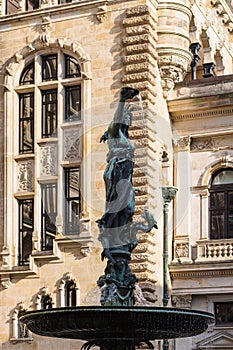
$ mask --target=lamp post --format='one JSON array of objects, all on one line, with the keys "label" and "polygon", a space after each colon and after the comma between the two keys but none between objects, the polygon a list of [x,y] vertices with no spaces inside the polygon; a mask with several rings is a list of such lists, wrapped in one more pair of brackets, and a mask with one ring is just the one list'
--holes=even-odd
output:
[{"label": "lamp post", "polygon": [[[164,308],[165,307],[167,307],[169,298],[168,287],[168,273],[169,275],[168,268],[168,222],[169,204],[175,197],[178,189],[176,187],[170,186],[164,186],[166,187],[162,187],[162,196],[164,201],[163,210],[164,223],[163,230],[163,299],[162,299]],[[165,338],[163,341],[163,350],[168,350],[169,346],[168,339]]]}]

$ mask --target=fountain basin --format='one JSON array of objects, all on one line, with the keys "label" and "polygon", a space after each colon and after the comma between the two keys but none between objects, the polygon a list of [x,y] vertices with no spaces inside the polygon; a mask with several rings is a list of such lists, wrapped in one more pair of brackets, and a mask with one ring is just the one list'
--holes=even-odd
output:
[{"label": "fountain basin", "polygon": [[101,339],[112,340],[130,340],[147,341],[166,338],[177,338],[194,336],[203,332],[207,329],[209,324],[214,323],[215,319],[213,314],[195,310],[170,308],[164,307],[134,307],[83,306],[79,307],[73,307],[57,308],[27,312],[26,314],[20,317],[20,321],[27,325],[28,329],[34,333],[44,336],[84,340],[91,341]]}]

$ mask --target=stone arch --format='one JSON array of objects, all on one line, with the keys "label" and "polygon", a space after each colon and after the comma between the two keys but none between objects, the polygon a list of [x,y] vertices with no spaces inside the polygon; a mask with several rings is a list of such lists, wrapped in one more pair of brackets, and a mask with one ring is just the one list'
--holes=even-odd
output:
[{"label": "stone arch", "polygon": [[48,288],[46,287],[42,287],[38,293],[37,293],[35,301],[35,305],[37,310],[45,309],[49,309],[53,307],[54,303],[52,299],[51,293],[48,292]]},{"label": "stone arch", "polygon": [[[68,272],[67,272],[59,282],[58,288],[59,292],[59,297],[60,307],[66,307],[66,287],[71,283],[73,283],[75,291],[76,306],[80,305],[80,287],[79,283],[72,275],[72,273]],[[72,306],[74,306],[73,304]]]},{"label": "stone arch", "polygon": [[3,67],[5,74],[5,78],[4,83],[6,90],[11,90],[15,82],[19,80],[19,76],[23,68],[30,60],[36,53],[45,52],[50,49],[65,50],[73,54],[77,60],[80,66],[81,70],[81,75],[82,79],[91,79],[91,59],[89,55],[78,41],[74,41],[63,39],[53,38],[46,41],[40,37],[34,41],[17,52],[7,61]]},{"label": "stone arch", "polygon": [[215,172],[221,169],[228,168],[232,168],[233,170],[233,159],[231,160],[227,158],[229,157],[222,157],[218,160],[213,162],[208,165],[203,173],[200,178],[200,182],[201,186],[206,187],[208,188],[212,177]]},{"label": "stone arch", "polygon": [[25,340],[26,342],[30,342],[33,340],[31,334],[26,325],[22,324],[19,320],[19,318],[27,312],[27,310],[23,302],[19,302],[14,309],[11,316],[11,337],[10,341],[17,344],[18,340]]}]

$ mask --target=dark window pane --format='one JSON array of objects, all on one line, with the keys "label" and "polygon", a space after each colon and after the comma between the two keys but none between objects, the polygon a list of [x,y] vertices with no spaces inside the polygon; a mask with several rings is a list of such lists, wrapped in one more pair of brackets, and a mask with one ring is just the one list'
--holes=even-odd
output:
[{"label": "dark window pane", "polygon": [[231,191],[229,191],[228,196],[228,206],[232,208],[233,208],[233,192]]},{"label": "dark window pane", "polygon": [[211,239],[217,239],[224,238],[224,212],[216,211],[212,211],[211,214]]},{"label": "dark window pane", "polygon": [[51,90],[47,90],[42,92],[42,138],[53,136],[56,136],[57,130],[57,91],[58,90],[55,89]]},{"label": "dark window pane", "polygon": [[65,107],[66,105],[65,118],[67,120],[80,119],[81,117],[80,113],[81,109],[81,90],[80,86],[75,86],[73,87],[66,87],[66,96]]},{"label": "dark window pane", "polygon": [[29,94],[25,94],[19,95],[19,153],[33,153],[34,149],[34,97],[33,93],[27,93]]},{"label": "dark window pane", "polygon": [[233,210],[229,210],[228,219],[228,238],[233,238]]},{"label": "dark window pane", "polygon": [[73,168],[69,169],[65,169],[65,222],[66,232],[67,234],[72,233],[79,233],[80,217],[80,177],[79,168]]},{"label": "dark window pane", "polygon": [[43,184],[45,185],[41,185],[41,190],[42,194],[41,201],[42,199],[41,210],[41,216],[42,220],[41,227],[42,232],[41,235],[42,241],[42,245],[41,249],[44,250],[52,250],[53,248],[53,239],[55,238],[56,232],[56,227],[55,225],[57,213],[57,201],[56,203],[57,195],[57,185],[55,184]]},{"label": "dark window pane", "polygon": [[57,56],[55,55],[51,55],[47,56],[43,56],[42,59],[42,81],[58,80],[57,79]]},{"label": "dark window pane", "polygon": [[218,302],[214,304],[215,308],[215,313],[216,323],[217,325],[222,324],[232,323],[233,321],[233,302]]},{"label": "dark window pane", "polygon": [[26,67],[22,73],[20,79],[20,85],[34,84],[34,63],[32,63]]},{"label": "dark window pane", "polygon": [[58,0],[58,4],[63,4],[70,3],[73,1],[71,0]]},{"label": "dark window pane", "polygon": [[18,261],[19,265],[28,265],[29,263],[29,257],[32,251],[32,235],[34,230],[33,217],[33,199],[29,199],[25,200],[20,200],[19,203],[19,248],[18,257],[19,257]]},{"label": "dark window pane", "polygon": [[76,286],[74,282],[75,281],[70,281],[66,283],[65,292],[66,306],[76,306]]},{"label": "dark window pane", "polygon": [[233,238],[233,169],[229,168],[227,169],[223,169],[215,173],[213,176],[210,189],[210,239],[224,239]]},{"label": "dark window pane", "polygon": [[224,208],[225,204],[225,193],[223,192],[217,192],[215,193],[211,193],[210,199],[211,203],[211,208]]},{"label": "dark window pane", "polygon": [[26,0],[26,11],[29,11],[37,9],[40,7],[40,1],[38,0]]},{"label": "dark window pane", "polygon": [[65,78],[69,78],[80,77],[81,75],[80,67],[77,61],[77,60],[70,56],[65,55]]}]

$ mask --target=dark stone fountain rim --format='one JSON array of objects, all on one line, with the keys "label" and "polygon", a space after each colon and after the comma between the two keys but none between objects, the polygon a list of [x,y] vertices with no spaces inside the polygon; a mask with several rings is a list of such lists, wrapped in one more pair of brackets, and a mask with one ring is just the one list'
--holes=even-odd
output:
[{"label": "dark stone fountain rim", "polygon": [[78,307],[68,307],[43,310],[29,311],[19,319],[34,333],[44,336],[74,339],[88,340],[105,339],[136,339],[140,341],[146,341],[167,338],[175,338],[195,336],[205,331],[208,327],[208,325],[214,323],[214,316],[213,314],[197,310],[181,309],[162,307],[146,307],[138,306],[134,307],[102,306],[82,306]]}]

